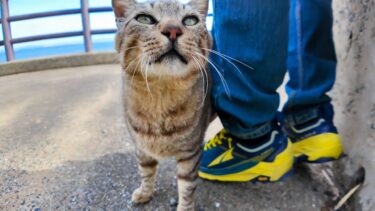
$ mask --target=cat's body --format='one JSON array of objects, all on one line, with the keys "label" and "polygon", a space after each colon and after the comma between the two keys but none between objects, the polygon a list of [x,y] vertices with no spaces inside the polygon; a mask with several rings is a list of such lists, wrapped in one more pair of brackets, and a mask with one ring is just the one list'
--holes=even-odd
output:
[{"label": "cat's body", "polygon": [[116,47],[120,55],[123,70],[124,107],[127,126],[135,144],[142,184],[133,194],[132,201],[140,203],[150,201],[153,194],[158,160],[167,157],[175,157],[177,161],[177,174],[179,194],[179,201],[178,210],[194,210],[194,204],[193,195],[195,190],[203,137],[211,116],[211,108],[208,94],[210,87],[210,77],[207,68],[208,51],[204,50],[211,48],[211,40],[204,23],[208,5],[208,0],[193,0],[188,4],[183,4],[173,0],[160,0],[143,3],[137,3],[132,0],[113,0],[113,6],[117,18],[124,21],[116,37]]},{"label": "cat's body", "polygon": [[[202,105],[203,93],[201,90],[202,84],[201,80],[190,83],[186,82],[184,78],[177,80],[163,81],[162,85],[159,84],[154,87],[152,81],[149,86],[153,95],[151,99],[147,89],[142,91],[136,90],[129,84],[125,84],[126,94],[124,98],[125,112],[127,123],[132,134],[135,139],[136,146],[155,158],[162,158],[174,156],[183,157],[185,152],[196,151],[203,141],[202,136],[207,126],[209,119],[207,113],[210,113],[209,98]],[[127,77],[124,81],[130,81],[128,74]],[[183,84],[183,88],[178,84]],[[181,90],[175,90],[176,87]]]}]

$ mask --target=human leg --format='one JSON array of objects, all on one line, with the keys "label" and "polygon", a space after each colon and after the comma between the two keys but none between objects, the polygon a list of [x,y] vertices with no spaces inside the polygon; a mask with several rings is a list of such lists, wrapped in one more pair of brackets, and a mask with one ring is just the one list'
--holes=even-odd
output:
[{"label": "human leg", "polygon": [[290,79],[287,84],[286,89],[289,98],[283,109],[283,125],[284,131],[294,143],[296,156],[301,160],[305,160],[311,162],[321,162],[336,159],[342,154],[342,145],[336,129],[333,123],[333,108],[330,102],[331,100],[327,93],[332,87],[335,81],[336,67],[336,58],[332,36],[332,25],[333,21],[332,12],[332,2],[329,0],[291,0],[289,37],[288,58],[288,68]]},{"label": "human leg", "polygon": [[[275,118],[279,102],[279,97],[276,91],[283,80],[286,68],[288,29],[288,14],[289,4],[288,0],[273,1],[269,0],[219,0],[214,2],[214,20],[212,33],[214,40],[214,50],[219,53],[212,53],[211,59],[216,67],[212,67],[213,84],[212,97],[214,106],[225,128],[206,144],[203,154],[199,175],[206,179],[224,181],[247,181],[251,180],[264,181],[276,181],[282,178],[292,167],[293,159],[291,145],[284,134],[280,130]],[[216,54],[228,55],[221,57]],[[225,79],[226,84],[221,80]]]}]

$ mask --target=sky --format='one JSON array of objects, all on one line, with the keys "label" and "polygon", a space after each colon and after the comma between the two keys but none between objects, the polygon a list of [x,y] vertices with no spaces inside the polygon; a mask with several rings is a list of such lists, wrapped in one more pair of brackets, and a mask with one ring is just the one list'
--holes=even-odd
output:
[{"label": "sky", "polygon": [[[15,38],[54,33],[74,31],[78,31],[82,30],[82,23],[80,13],[75,15],[68,15],[43,18],[13,22],[11,24],[12,36]],[[36,41],[14,45],[14,49],[16,54],[16,59],[25,59],[34,57],[83,52],[83,36],[56,39]],[[49,11],[80,8],[80,0],[57,0],[53,1],[49,0],[9,0],[9,12],[11,16]],[[91,29],[112,29],[116,27],[112,11],[103,13],[90,13]],[[113,40],[114,34],[107,34],[105,35],[94,35],[92,38],[94,45],[94,50],[109,50],[113,49]],[[89,0],[89,8],[97,7],[110,6],[111,0]],[[4,62],[5,58],[4,47],[0,46],[0,62]],[[2,28],[0,30],[0,40],[3,40]],[[208,18],[208,25],[210,29],[212,20]],[[180,0],[186,2],[190,0]],[[62,47],[67,46],[66,49]]]}]

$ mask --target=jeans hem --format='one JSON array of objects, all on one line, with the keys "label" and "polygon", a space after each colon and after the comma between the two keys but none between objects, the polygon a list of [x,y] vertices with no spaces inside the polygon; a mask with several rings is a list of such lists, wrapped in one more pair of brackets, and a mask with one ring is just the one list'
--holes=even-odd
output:
[{"label": "jeans hem", "polygon": [[289,125],[295,125],[302,124],[314,119],[318,118],[320,115],[319,107],[314,107],[316,108],[310,108],[299,111],[289,112],[291,113],[284,114],[284,120],[286,123],[287,121]]},{"label": "jeans hem", "polygon": [[268,122],[253,129],[251,129],[247,132],[243,132],[239,133],[235,131],[229,127],[233,124],[226,124],[223,122],[224,127],[233,135],[238,138],[246,140],[251,139],[255,139],[265,135],[270,132],[272,128],[271,123],[272,122]]}]

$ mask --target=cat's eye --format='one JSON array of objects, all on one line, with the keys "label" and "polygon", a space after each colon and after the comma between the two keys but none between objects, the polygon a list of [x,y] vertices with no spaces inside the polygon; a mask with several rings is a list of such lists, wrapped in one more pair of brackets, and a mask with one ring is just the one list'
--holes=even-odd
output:
[{"label": "cat's eye", "polygon": [[192,26],[196,25],[199,21],[199,19],[197,17],[193,16],[187,16],[189,17],[185,17],[183,20],[183,24],[186,26]]},{"label": "cat's eye", "polygon": [[156,23],[156,22],[155,18],[149,15],[143,14],[139,14],[141,15],[136,16],[136,18],[135,18],[138,22],[143,24],[152,25]]}]

